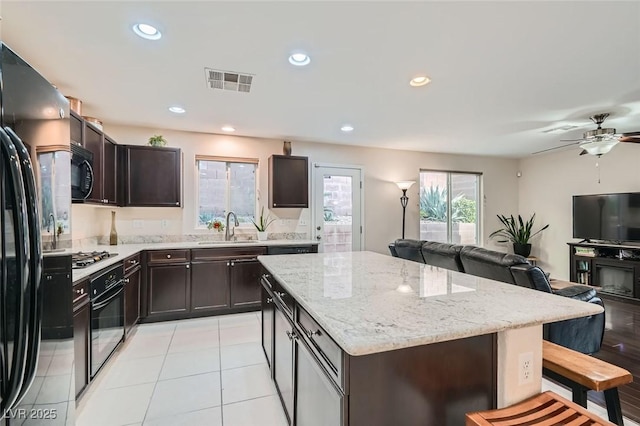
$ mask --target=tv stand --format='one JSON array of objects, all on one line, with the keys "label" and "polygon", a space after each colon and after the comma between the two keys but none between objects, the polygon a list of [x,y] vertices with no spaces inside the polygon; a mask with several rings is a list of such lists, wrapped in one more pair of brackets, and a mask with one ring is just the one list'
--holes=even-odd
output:
[{"label": "tv stand", "polygon": [[626,298],[640,299],[640,245],[626,244],[616,244],[609,242],[599,242],[584,240],[577,243],[568,243],[570,250],[570,280],[582,284],[594,286],[600,292]]}]

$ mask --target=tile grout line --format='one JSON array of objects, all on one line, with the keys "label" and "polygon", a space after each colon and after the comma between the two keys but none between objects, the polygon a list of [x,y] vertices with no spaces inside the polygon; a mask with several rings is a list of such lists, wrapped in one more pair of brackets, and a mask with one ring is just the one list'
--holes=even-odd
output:
[{"label": "tile grout line", "polygon": [[147,408],[141,424],[144,425],[150,408],[153,397],[159,381],[160,376],[164,367],[169,350],[177,329],[177,325],[175,325],[166,351],[164,355],[163,361],[158,374],[158,378],[154,384],[150,399],[148,403]]},{"label": "tile grout line", "polygon": [[221,341],[220,324],[220,320],[218,317],[218,343],[219,363],[220,373],[219,371],[220,394],[220,408],[221,422],[221,426],[224,426],[224,415],[223,398],[222,367]]}]

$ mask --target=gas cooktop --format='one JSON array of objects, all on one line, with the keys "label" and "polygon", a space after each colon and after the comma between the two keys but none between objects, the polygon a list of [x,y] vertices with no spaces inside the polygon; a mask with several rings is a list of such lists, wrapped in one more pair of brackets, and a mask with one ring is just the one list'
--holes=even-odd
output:
[{"label": "gas cooktop", "polygon": [[95,263],[113,256],[117,255],[117,253],[110,253],[106,251],[94,251],[92,252],[79,252],[72,254],[72,266],[74,269],[83,268],[91,265]]}]

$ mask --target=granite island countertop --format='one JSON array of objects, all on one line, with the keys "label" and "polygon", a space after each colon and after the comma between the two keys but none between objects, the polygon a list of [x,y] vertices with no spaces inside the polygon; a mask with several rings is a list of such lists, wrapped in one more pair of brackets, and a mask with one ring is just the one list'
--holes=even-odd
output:
[{"label": "granite island countertop", "polygon": [[73,269],[72,280],[75,283],[92,275],[107,267],[122,261],[131,256],[146,250],[196,249],[240,247],[294,246],[307,245],[317,245],[319,241],[311,240],[285,239],[287,240],[270,240],[262,241],[254,240],[227,242],[223,241],[206,242],[208,241],[168,242],[129,244],[107,245],[84,245],[80,247],[76,247],[59,252],[49,253],[45,253],[45,256],[51,256],[68,255],[81,251],[85,252],[98,251],[105,251],[115,254],[110,257],[85,268]]},{"label": "granite island countertop", "polygon": [[348,354],[357,356],[481,335],[596,314],[604,311],[600,306],[513,285],[371,252],[349,252],[342,253],[306,254],[259,256],[259,260],[272,275]]}]

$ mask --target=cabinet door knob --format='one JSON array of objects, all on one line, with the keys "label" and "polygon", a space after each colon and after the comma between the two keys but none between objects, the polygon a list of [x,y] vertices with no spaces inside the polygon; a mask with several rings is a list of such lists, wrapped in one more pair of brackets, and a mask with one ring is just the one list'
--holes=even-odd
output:
[{"label": "cabinet door knob", "polygon": [[280,297],[281,298],[285,298],[283,297],[287,294],[283,292],[276,292],[274,293]]},{"label": "cabinet door knob", "polygon": [[286,331],[287,336],[289,339],[291,341],[295,339],[297,339],[297,334],[296,336],[295,331],[289,332],[291,331]]},{"label": "cabinet door knob", "polygon": [[178,206],[179,206],[179,202],[176,202],[175,205]]},{"label": "cabinet door knob", "polygon": [[230,266],[231,265],[233,267],[235,265],[234,262],[231,262]]},{"label": "cabinet door knob", "polygon": [[189,269],[190,267],[190,266],[188,263],[186,266],[186,269]]},{"label": "cabinet door knob", "polygon": [[168,253],[166,257],[168,258],[166,259],[168,259],[172,258],[171,257],[170,253],[169,255]]},{"label": "cabinet door knob", "polygon": [[125,278],[124,281],[124,283],[129,283],[130,281],[130,279],[129,278]]},{"label": "cabinet door knob", "polygon": [[308,330],[306,333],[309,338],[311,338],[315,335],[320,335],[320,331],[319,330],[313,331]]},{"label": "cabinet door knob", "polygon": [[271,297],[267,297],[266,299],[266,303],[268,304],[273,303],[273,299]]}]

